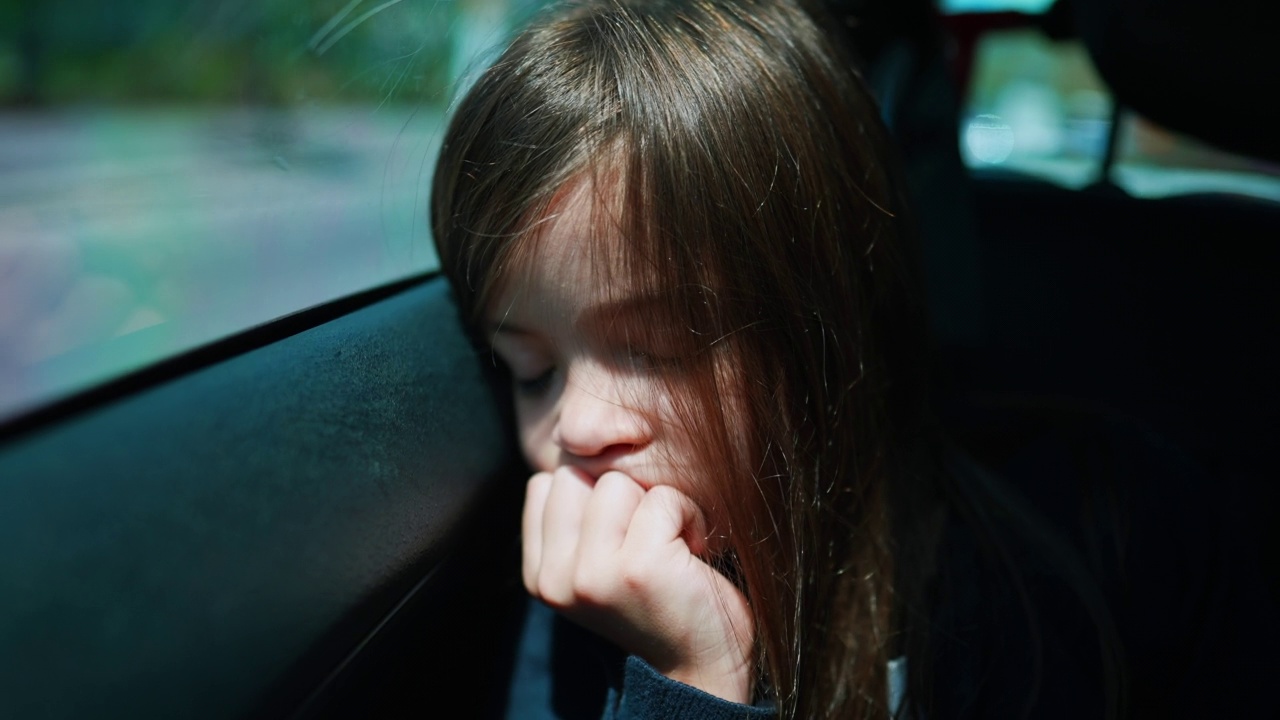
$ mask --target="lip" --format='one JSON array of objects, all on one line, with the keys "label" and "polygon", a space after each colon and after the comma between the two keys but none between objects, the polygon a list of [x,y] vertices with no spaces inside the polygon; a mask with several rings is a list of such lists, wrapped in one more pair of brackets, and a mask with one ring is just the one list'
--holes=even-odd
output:
[{"label": "lip", "polygon": [[621,446],[617,448],[610,448],[597,455],[586,457],[574,455],[562,450],[557,465],[575,469],[587,475],[594,481],[607,472],[620,472],[636,482],[646,491],[659,484],[645,477],[650,469],[648,463],[638,456],[642,449],[638,449],[634,446]]}]

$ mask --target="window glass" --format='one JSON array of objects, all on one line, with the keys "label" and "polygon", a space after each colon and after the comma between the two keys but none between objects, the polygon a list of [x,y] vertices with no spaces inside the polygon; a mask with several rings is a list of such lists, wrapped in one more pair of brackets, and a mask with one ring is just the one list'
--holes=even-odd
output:
[{"label": "window glass", "polygon": [[[1006,169],[1042,178],[1069,188],[1080,188],[1100,180],[1111,123],[1113,100],[1080,42],[1052,41],[1035,29],[987,31],[977,43],[961,131],[961,155],[972,170]],[[1120,113],[1111,181],[1131,194],[1145,198],[1205,192],[1231,193],[1280,200],[1280,168],[1213,148],[1195,139],[1164,129],[1128,110]]]},{"label": "window glass", "polygon": [[1112,173],[1113,181],[1135,196],[1153,197],[1206,192],[1241,194],[1280,202],[1280,166],[1227,152],[1164,128],[1132,112],[1124,112],[1121,116],[1115,163]]},{"label": "window glass", "polygon": [[962,156],[970,167],[1001,167],[1046,178],[1069,187],[1081,187],[1097,179],[1110,125],[1111,99],[1081,44],[1050,41],[1033,28],[985,33],[976,48],[961,139]]},{"label": "window glass", "polygon": [[378,0],[137,0],[127,3],[20,0],[0,5],[0,419],[212,340],[345,295],[435,268],[425,202],[446,105],[532,3],[524,0]]},{"label": "window glass", "polygon": [[1021,12],[1031,14],[1039,14],[1048,10],[1055,0],[940,0],[940,8],[943,12],[952,14],[982,12]]}]

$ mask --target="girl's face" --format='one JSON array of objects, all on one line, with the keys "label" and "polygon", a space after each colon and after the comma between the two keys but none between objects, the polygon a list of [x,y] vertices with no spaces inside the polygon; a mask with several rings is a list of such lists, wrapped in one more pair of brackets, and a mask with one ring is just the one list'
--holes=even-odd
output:
[{"label": "girl's face", "polygon": [[[639,288],[618,287],[617,274],[600,271],[601,258],[593,253],[592,202],[598,197],[585,182],[567,191],[542,232],[535,252],[511,276],[485,311],[486,336],[512,373],[517,422],[523,453],[535,471],[550,471],[560,466],[574,466],[594,478],[612,469],[625,473],[646,489],[662,484],[673,485],[698,500],[696,490],[677,478],[689,477],[691,445],[685,432],[674,431],[668,385],[660,375],[672,349],[657,347],[651,338],[642,345],[635,338],[656,334],[642,332],[654,318],[655,299]],[[606,257],[620,249],[621,239],[599,242]]]}]

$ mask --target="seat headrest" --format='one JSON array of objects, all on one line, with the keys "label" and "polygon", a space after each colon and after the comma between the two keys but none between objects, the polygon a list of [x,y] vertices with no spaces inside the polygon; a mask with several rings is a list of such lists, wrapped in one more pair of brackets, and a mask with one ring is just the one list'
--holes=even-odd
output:
[{"label": "seat headrest", "polygon": [[1057,0],[1068,4],[1079,34],[1099,72],[1120,102],[1165,127],[1183,132],[1230,151],[1280,162],[1280,103],[1273,97],[1280,89],[1280,45],[1262,0]]}]

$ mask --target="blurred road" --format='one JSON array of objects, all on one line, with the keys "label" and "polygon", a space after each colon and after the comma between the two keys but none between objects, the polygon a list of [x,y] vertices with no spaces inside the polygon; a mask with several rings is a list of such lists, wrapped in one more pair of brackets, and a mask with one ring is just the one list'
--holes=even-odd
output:
[{"label": "blurred road", "polygon": [[0,113],[0,419],[171,355],[298,310],[436,266],[429,239],[426,202],[442,119],[440,108],[385,106],[281,110],[132,108]]}]

